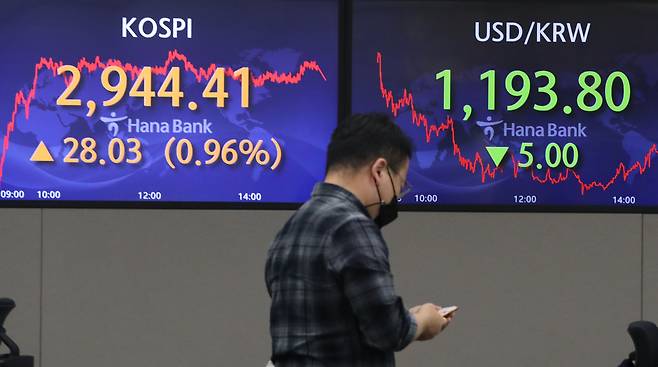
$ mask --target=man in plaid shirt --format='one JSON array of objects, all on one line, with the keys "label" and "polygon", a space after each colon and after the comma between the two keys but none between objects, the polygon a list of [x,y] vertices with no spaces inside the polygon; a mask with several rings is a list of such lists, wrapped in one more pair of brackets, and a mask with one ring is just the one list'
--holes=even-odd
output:
[{"label": "man in plaid shirt", "polygon": [[406,179],[412,148],[411,141],[387,115],[365,114],[352,117],[337,127],[332,136],[328,149],[325,181],[316,185],[311,198],[291,217],[278,234],[268,250],[265,274],[267,289],[272,301],[270,313],[270,330],[272,341],[271,360],[276,367],[318,366],[333,367],[349,366],[382,367],[395,365],[394,352],[404,348],[413,341],[432,339],[451,321],[441,316],[439,307],[429,303],[407,310],[395,292],[388,257],[388,249],[380,229],[397,217],[397,199],[408,191]]}]

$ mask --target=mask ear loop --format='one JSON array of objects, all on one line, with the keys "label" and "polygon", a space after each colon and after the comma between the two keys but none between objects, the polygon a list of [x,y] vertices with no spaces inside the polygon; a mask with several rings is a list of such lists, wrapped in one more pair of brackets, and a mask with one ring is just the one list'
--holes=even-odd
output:
[{"label": "mask ear loop", "polygon": [[[371,204],[364,206],[367,208],[376,205],[383,205],[387,204],[382,199],[378,184],[375,181],[376,189],[378,194],[379,200],[379,201],[380,202]],[[397,195],[395,191],[395,185],[393,180],[392,179],[392,174],[391,174],[389,166],[387,166],[387,172],[389,176],[389,179],[391,183],[393,191],[393,201],[397,201],[398,199]]]},{"label": "mask ear loop", "polygon": [[[395,189],[395,187],[389,167],[387,165],[387,169],[389,177],[389,178],[391,182],[393,190],[393,200],[397,200],[398,198]],[[381,201],[381,196],[380,199]]]},{"label": "mask ear loop", "polygon": [[373,203],[365,206],[366,208],[371,207],[376,205],[380,205],[380,206],[385,204],[382,199],[380,193],[377,183],[376,185],[376,189],[378,194],[379,200],[379,202]]},{"label": "mask ear loop", "polygon": [[[377,182],[375,181],[376,188],[379,200],[379,202],[370,204],[365,206],[367,208],[377,205],[384,205],[385,203],[382,199]],[[389,176],[390,178],[390,174],[389,172]]]}]

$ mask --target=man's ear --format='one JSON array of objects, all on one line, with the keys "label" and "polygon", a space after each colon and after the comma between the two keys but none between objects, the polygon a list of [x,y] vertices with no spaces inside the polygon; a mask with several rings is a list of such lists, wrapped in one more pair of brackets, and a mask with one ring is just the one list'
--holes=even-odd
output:
[{"label": "man's ear", "polygon": [[371,173],[373,177],[375,177],[376,182],[377,184],[382,180],[385,175],[385,173],[387,165],[387,161],[383,158],[377,158],[371,167]]}]

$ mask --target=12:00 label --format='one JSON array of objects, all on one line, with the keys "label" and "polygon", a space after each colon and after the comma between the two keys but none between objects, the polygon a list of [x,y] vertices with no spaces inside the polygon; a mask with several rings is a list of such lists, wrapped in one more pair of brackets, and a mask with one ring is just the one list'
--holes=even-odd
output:
[{"label": "12:00 label", "polygon": [[537,196],[535,195],[515,195],[514,198],[514,202],[520,204],[533,204],[537,203]]},{"label": "12:00 label", "polygon": [[140,200],[161,200],[162,198],[162,193],[160,192],[153,192],[139,191],[138,194]]}]

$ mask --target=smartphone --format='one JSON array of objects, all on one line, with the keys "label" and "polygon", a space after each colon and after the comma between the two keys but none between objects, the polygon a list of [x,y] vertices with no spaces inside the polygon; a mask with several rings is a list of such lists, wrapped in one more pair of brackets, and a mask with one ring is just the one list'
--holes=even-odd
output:
[{"label": "smartphone", "polygon": [[456,306],[450,306],[448,307],[442,307],[440,311],[441,316],[446,317],[450,316],[453,313],[460,307]]}]

